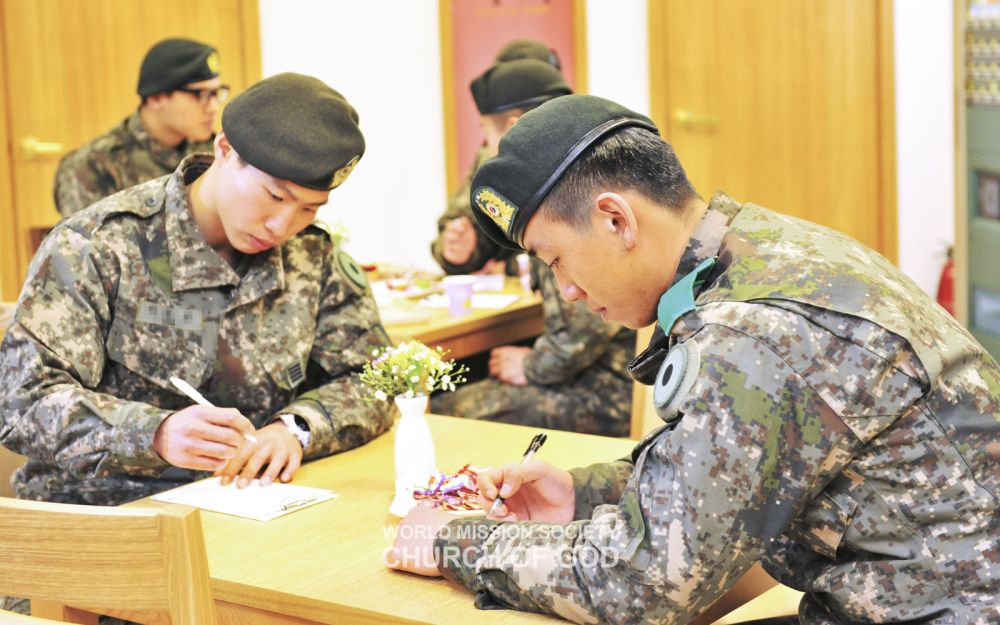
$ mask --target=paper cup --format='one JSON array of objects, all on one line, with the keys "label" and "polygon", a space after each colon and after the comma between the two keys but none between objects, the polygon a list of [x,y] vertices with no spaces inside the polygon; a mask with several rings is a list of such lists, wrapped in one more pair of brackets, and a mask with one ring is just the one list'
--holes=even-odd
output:
[{"label": "paper cup", "polygon": [[475,277],[466,275],[459,275],[457,276],[448,276],[443,279],[443,285],[448,301],[449,313],[454,316],[459,316],[467,314],[471,312],[472,304],[472,298],[475,282]]}]

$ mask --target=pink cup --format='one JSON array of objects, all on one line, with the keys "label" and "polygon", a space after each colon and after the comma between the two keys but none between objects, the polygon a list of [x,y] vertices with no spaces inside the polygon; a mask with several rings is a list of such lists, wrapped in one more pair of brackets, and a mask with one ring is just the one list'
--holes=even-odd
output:
[{"label": "pink cup", "polygon": [[454,276],[448,276],[443,279],[443,285],[448,301],[449,313],[453,316],[461,316],[470,313],[472,308],[472,298],[475,282],[475,277],[466,275],[458,275]]}]

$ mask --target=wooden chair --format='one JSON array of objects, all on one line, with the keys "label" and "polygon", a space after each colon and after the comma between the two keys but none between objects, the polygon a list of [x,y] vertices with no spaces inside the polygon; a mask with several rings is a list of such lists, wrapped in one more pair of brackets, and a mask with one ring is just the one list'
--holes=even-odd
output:
[{"label": "wooden chair", "polygon": [[97,625],[97,614],[104,614],[142,623],[171,623],[175,625],[214,625],[216,621],[199,510],[173,506],[158,508],[120,508],[48,503],[0,498],[0,594],[32,599],[32,615],[66,622]]}]

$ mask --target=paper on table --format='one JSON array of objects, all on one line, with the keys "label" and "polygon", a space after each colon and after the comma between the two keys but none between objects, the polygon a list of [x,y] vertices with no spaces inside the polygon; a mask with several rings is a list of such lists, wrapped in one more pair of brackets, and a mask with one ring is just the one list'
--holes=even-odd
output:
[{"label": "paper on table", "polygon": [[261,486],[258,479],[253,480],[249,486],[241,489],[236,487],[234,483],[222,487],[219,477],[202,480],[153,495],[152,500],[187,505],[211,511],[263,521],[267,521],[300,509],[335,498],[337,494],[329,490],[282,483],[273,483],[267,486]]},{"label": "paper on table", "polygon": [[[473,293],[471,304],[472,308],[487,309],[500,309],[505,308],[519,299],[519,295],[511,294]],[[432,307],[440,307],[444,308],[448,307],[448,298],[444,295],[432,295],[425,298],[420,302],[423,306]]]}]

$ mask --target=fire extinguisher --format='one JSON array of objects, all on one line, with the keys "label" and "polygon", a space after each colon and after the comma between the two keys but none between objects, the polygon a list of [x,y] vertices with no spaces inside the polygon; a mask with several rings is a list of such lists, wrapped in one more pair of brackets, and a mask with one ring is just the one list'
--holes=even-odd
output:
[{"label": "fire extinguisher", "polygon": [[953,248],[949,247],[947,253],[947,257],[942,270],[937,292],[937,302],[948,312],[955,317],[954,286],[954,267]]}]

